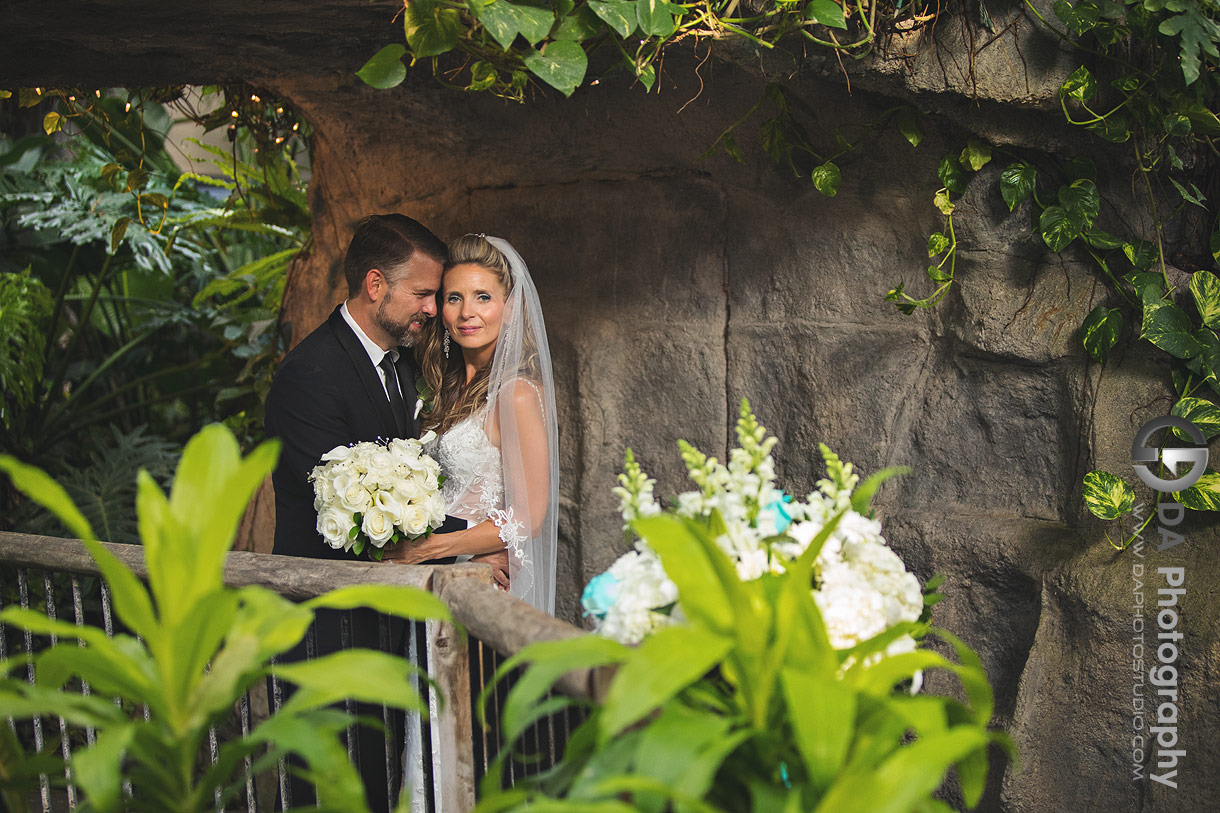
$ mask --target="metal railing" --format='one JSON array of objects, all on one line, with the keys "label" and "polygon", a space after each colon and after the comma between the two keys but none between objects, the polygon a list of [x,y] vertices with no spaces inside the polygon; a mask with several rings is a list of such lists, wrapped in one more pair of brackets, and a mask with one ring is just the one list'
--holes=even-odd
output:
[{"label": "metal railing", "polygon": [[[403,623],[377,616],[377,648],[398,653],[422,667],[432,684],[420,687],[427,704],[426,714],[408,714],[400,725],[382,708],[385,735],[346,736],[349,756],[366,777],[365,786],[374,809],[393,809],[403,786],[408,787],[412,811],[445,813],[474,807],[477,787],[502,745],[498,723],[505,695],[515,676],[487,690],[486,728],[480,724],[475,703],[505,659],[530,643],[582,635],[584,631],[541,612],[495,588],[488,567],[474,564],[415,566],[306,559],[233,551],[226,561],[225,584],[232,587],[258,585],[300,602],[341,586],[372,583],[411,586],[431,591],[445,603],[466,633],[465,637],[453,624],[432,621]],[[46,612],[48,617],[101,626],[111,636],[116,628],[108,591],[92,558],[78,540],[0,532],[0,601]],[[524,764],[509,759],[503,781],[508,786],[555,764],[581,713],[572,708],[534,723],[519,742],[535,758]],[[226,737],[244,736],[285,700],[285,687],[276,679],[252,687],[235,707],[232,720],[209,733],[212,760]],[[238,808],[252,813],[291,806],[303,785],[283,759],[272,772],[248,777]],[[23,743],[41,754],[56,736],[65,762],[72,757],[73,742],[94,744],[93,730],[76,731],[62,719],[34,718],[7,722]],[[54,782],[44,774],[31,807],[47,811],[72,810],[80,799],[68,776]],[[586,699],[600,696],[607,676],[596,670],[576,670],[564,676],[556,688],[565,694]],[[0,660],[34,650],[39,643],[27,633],[0,626]],[[147,578],[140,545],[107,545],[138,577]],[[367,624],[368,616],[353,620],[349,612],[338,613],[340,647],[353,646],[355,624]],[[319,639],[316,627],[308,632],[297,657],[316,657]],[[385,791],[369,786],[370,764],[379,765]],[[78,688],[87,695],[91,690],[86,682]],[[348,711],[369,712],[348,704]],[[33,681],[32,664],[26,676]]]}]

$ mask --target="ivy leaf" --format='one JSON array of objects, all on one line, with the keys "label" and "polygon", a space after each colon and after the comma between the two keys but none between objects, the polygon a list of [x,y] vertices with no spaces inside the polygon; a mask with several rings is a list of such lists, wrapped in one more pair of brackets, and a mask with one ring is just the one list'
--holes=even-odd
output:
[{"label": "ivy leaf", "polygon": [[1095,79],[1090,71],[1082,65],[1068,77],[1061,86],[1059,92],[1061,97],[1069,96],[1083,102],[1095,95],[1097,87]]},{"label": "ivy leaf", "polygon": [[933,202],[937,209],[944,215],[951,215],[955,208],[954,204],[950,198],[947,189],[941,189],[935,194]]},{"label": "ivy leaf", "polygon": [[682,10],[665,0],[637,0],[636,6],[638,26],[644,35],[652,37],[667,37],[675,31],[676,27],[674,12]]},{"label": "ivy leaf", "polygon": [[1082,236],[1091,247],[1102,250],[1114,250],[1122,247],[1124,243],[1121,239],[1103,230],[1092,228],[1088,228],[1083,231]]},{"label": "ivy leaf", "polygon": [[1010,212],[1019,204],[1029,197],[1034,188],[1036,180],[1036,169],[1031,165],[1025,162],[1018,162],[1009,165],[1002,171],[1000,179],[1000,186],[1002,197],[1007,204]]},{"label": "ivy leaf", "polygon": [[1099,212],[1100,201],[1097,187],[1093,181],[1085,179],[1080,179],[1060,188],[1058,195],[1059,202],[1064,208],[1080,225],[1080,232],[1092,225]]},{"label": "ivy leaf", "polygon": [[940,232],[936,232],[929,236],[927,247],[928,257],[931,258],[945,251],[951,245],[951,241],[947,236]]},{"label": "ivy leaf", "polygon": [[381,49],[371,58],[355,73],[367,84],[378,89],[387,89],[397,86],[405,79],[407,71],[402,59],[406,52],[406,48],[401,42],[385,46]]},{"label": "ivy leaf", "polygon": [[841,180],[841,174],[839,168],[833,162],[829,161],[813,169],[812,180],[815,187],[820,193],[827,197],[834,197],[837,193]]},{"label": "ivy leaf", "polygon": [[590,0],[589,6],[599,18],[624,39],[630,36],[637,26],[637,13],[635,7],[635,0]]},{"label": "ivy leaf", "polygon": [[1069,182],[1085,179],[1096,181],[1097,177],[1097,171],[1094,162],[1086,156],[1076,156],[1061,163],[1062,171]]},{"label": "ivy leaf", "polygon": [[1054,4],[1053,9],[1056,16],[1078,37],[1095,27],[1100,19],[1100,12],[1098,8],[1087,3],[1082,3],[1074,6],[1064,0],[1060,0]]},{"label": "ivy leaf", "polygon": [[[655,82],[656,76],[655,67],[650,63],[641,68],[635,67],[637,79],[644,85],[646,92],[650,91]],[[740,164],[744,161],[738,151],[737,157]]]},{"label": "ivy leaf", "polygon": [[781,118],[774,118],[763,121],[760,125],[760,136],[764,149],[773,159],[777,164],[781,164],[791,156],[793,146],[787,135],[787,124]]},{"label": "ivy leaf", "polygon": [[1190,183],[1192,192],[1188,192],[1177,180],[1170,178],[1170,181],[1177,190],[1184,201],[1205,209],[1206,209],[1206,198],[1194,183]]},{"label": "ivy leaf", "polygon": [[896,115],[895,120],[900,132],[913,147],[917,147],[923,139],[924,135],[918,124],[915,114],[911,108],[904,107],[900,109]]},{"label": "ivy leaf", "polygon": [[1173,494],[1174,499],[1186,507],[1193,510],[1212,511],[1220,511],[1220,474],[1208,469],[1195,484],[1185,491]]},{"label": "ivy leaf", "polygon": [[124,190],[128,192],[137,191],[142,188],[148,183],[149,175],[147,171],[142,168],[138,167],[128,173]]},{"label": "ivy leaf", "polygon": [[542,52],[531,49],[524,55],[524,63],[531,72],[566,96],[570,96],[583,80],[587,69],[587,55],[578,43],[567,41],[559,41],[546,44]]},{"label": "ivy leaf", "polygon": [[1157,249],[1151,242],[1142,240],[1135,242],[1123,243],[1123,252],[1128,260],[1136,269],[1143,271],[1149,268],[1157,256]]},{"label": "ivy leaf", "polygon": [[1194,333],[1195,337],[1203,349],[1197,358],[1200,364],[1200,373],[1211,388],[1220,395],[1220,351],[1220,338],[1211,330],[1207,328],[1201,328]]},{"label": "ivy leaf", "polygon": [[504,50],[508,50],[519,33],[532,45],[545,38],[554,24],[555,18],[552,10],[524,4],[516,5],[506,0],[473,0],[470,6],[477,19]]},{"label": "ivy leaf", "polygon": [[1164,117],[1162,124],[1164,130],[1167,135],[1175,137],[1183,137],[1190,134],[1191,128],[1191,121],[1189,117],[1180,113],[1172,113]]},{"label": "ivy leaf", "polygon": [[989,162],[992,157],[990,146],[971,137],[962,152],[959,159],[960,164],[976,172]]},{"label": "ivy leaf", "polygon": [[1118,341],[1123,325],[1122,315],[1118,310],[1099,305],[1087,316],[1082,326],[1082,344],[1091,357],[1100,364],[1105,362],[1110,351]]},{"label": "ivy leaf", "polygon": [[1039,230],[1045,242],[1051,250],[1057,253],[1063,250],[1081,233],[1080,224],[1073,220],[1068,211],[1056,203],[1043,210],[1039,218]]},{"label": "ivy leaf", "polygon": [[1141,336],[1159,348],[1178,358],[1192,358],[1203,351],[1202,345],[1194,338],[1189,318],[1180,308],[1162,297],[1158,287],[1149,285],[1143,289],[1143,316]]},{"label": "ivy leaf", "polygon": [[1189,286],[1202,320],[1205,325],[1214,329],[1220,329],[1220,279],[1212,272],[1205,270],[1199,270],[1192,275]]},{"label": "ivy leaf", "polygon": [[131,222],[130,217],[120,217],[114,224],[111,231],[110,244],[110,253],[114,254],[117,250]]},{"label": "ivy leaf", "polygon": [[117,181],[117,174],[122,171],[122,167],[116,163],[107,163],[102,169],[100,173],[102,180],[109,188],[113,189]]},{"label": "ivy leaf", "polygon": [[1102,520],[1114,520],[1131,511],[1134,506],[1134,491],[1130,485],[1115,475],[1102,471],[1091,471],[1083,477],[1082,496],[1089,511]]},{"label": "ivy leaf", "polygon": [[1200,102],[1195,101],[1184,112],[1192,122],[1193,128],[1199,134],[1211,136],[1220,136],[1220,116]]},{"label": "ivy leaf", "polygon": [[62,129],[64,118],[60,113],[52,111],[47,113],[44,117],[42,125],[45,133],[50,135]]},{"label": "ivy leaf", "polygon": [[563,40],[580,41],[589,39],[597,35],[602,29],[598,16],[587,5],[583,5],[561,18],[559,23],[551,35],[552,39],[559,41]]},{"label": "ivy leaf", "polygon": [[831,0],[812,0],[805,7],[803,12],[806,19],[832,28],[847,29],[843,8]]},{"label": "ivy leaf", "polygon": [[413,54],[417,58],[437,56],[452,50],[464,29],[459,11],[453,8],[443,7],[435,0],[414,0],[405,6],[404,21],[405,36]]},{"label": "ivy leaf", "polygon": [[[1220,41],[1220,26],[1203,14],[1199,3],[1166,4],[1171,10],[1183,12],[1159,23],[1158,31],[1167,36],[1180,38],[1180,60],[1184,81],[1187,86],[1192,84],[1199,78],[1200,50],[1214,58],[1220,56],[1215,42]],[[1178,4],[1182,8],[1173,8]]]},{"label": "ivy leaf", "polygon": [[[1178,401],[1171,410],[1172,415],[1184,418],[1194,424],[1204,435],[1208,440],[1220,434],[1220,410],[1215,403],[1198,397],[1188,396]],[[1185,433],[1174,427],[1174,433],[1181,439],[1185,441],[1191,440]]]},{"label": "ivy leaf", "polygon": [[945,155],[938,166],[938,176],[943,186],[950,192],[960,194],[965,190],[969,177],[959,161],[958,157],[954,155]]},{"label": "ivy leaf", "polygon": [[1109,114],[1101,120],[1085,127],[1102,139],[1115,143],[1123,143],[1130,139],[1131,133],[1129,119],[1121,110]]},{"label": "ivy leaf", "polygon": [[927,269],[927,275],[932,282],[937,283],[947,282],[952,280],[952,276],[947,272],[938,266],[933,266],[929,265]]}]

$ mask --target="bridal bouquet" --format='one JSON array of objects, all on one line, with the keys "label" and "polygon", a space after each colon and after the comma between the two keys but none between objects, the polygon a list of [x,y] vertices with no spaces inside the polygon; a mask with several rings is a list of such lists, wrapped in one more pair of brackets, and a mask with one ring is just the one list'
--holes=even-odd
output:
[{"label": "bridal bouquet", "polygon": [[[832,647],[845,651],[895,626],[920,620],[926,602],[919,582],[886,543],[879,522],[865,515],[869,501],[881,482],[901,470],[887,469],[861,483],[851,467],[822,444],[827,475],[804,500],[796,500],[776,487],[772,450],[778,439],[767,437],[744,400],[736,430],[740,446],[731,451],[727,467],[680,440],[681,455],[696,489],[678,495],[672,512],[712,528],[717,546],[730,558],[742,582],[782,573],[804,552],[827,523],[842,513],[814,561],[812,592]],[[659,557],[642,539],[631,550],[588,584],[581,601],[587,615],[597,618],[597,632],[623,643],[636,644],[658,629],[683,621],[677,587],[667,576]],[[654,481],[645,475],[628,450],[625,471],[616,490],[625,523],[662,512],[652,493]],[[906,633],[887,644],[887,655],[914,650],[916,642]]]},{"label": "bridal bouquet", "polygon": [[433,433],[429,432],[421,439],[396,439],[385,442],[364,442],[334,448],[325,454],[309,476],[315,491],[314,507],[318,513],[317,530],[330,547],[361,554],[367,547],[373,559],[380,560],[385,546],[404,540],[417,540],[444,524],[445,506],[439,489],[444,480],[438,463],[421,449]]}]

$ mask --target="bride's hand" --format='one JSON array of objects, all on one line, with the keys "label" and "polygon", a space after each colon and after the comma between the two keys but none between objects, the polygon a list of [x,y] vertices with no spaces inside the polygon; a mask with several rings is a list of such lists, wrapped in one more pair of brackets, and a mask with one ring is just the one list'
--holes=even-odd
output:
[{"label": "bride's hand", "polygon": [[436,534],[422,540],[401,542],[385,549],[384,548],[382,561],[400,564],[416,564],[448,555],[437,551]]},{"label": "bride's hand", "polygon": [[483,563],[491,565],[494,578],[501,589],[508,590],[510,584],[508,554],[506,549],[493,552],[476,555],[471,558],[471,562]]}]

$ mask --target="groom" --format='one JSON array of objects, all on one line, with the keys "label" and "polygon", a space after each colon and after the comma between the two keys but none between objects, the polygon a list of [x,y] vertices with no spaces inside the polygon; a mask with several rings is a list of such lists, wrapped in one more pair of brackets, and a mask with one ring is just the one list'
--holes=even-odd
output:
[{"label": "groom", "polygon": [[343,261],[349,297],[333,311],[328,320],[297,345],[281,362],[266,401],[266,434],[281,438],[282,453],[273,477],[276,502],[275,554],[351,560],[351,553],[326,546],[317,530],[313,488],[307,477],[323,455],[335,447],[383,438],[418,437],[414,357],[408,349],[436,311],[436,298],[447,250],[445,244],[418,222],[401,214],[370,215],[359,223]]},{"label": "groom", "polygon": [[[436,297],[447,252],[445,244],[418,222],[401,214],[370,215],[359,223],[343,261],[349,296],[326,321],[289,352],[279,366],[266,402],[266,434],[281,438],[282,453],[273,477],[276,502],[275,554],[353,560],[351,553],[329,547],[316,529],[317,516],[309,474],[331,448],[379,438],[418,437],[419,425],[416,413],[415,361],[409,348],[436,310]],[[384,734],[360,725],[356,740],[363,782],[373,810],[388,810],[387,788],[398,784],[399,770],[387,777]],[[342,612],[319,612],[314,625],[317,657],[338,650],[344,637]],[[354,611],[350,617],[349,645],[380,649],[381,621],[370,611]],[[306,782],[292,782],[292,805],[308,805],[314,790]],[[403,652],[401,623],[389,628],[391,652]],[[401,714],[391,721],[392,738],[401,744]],[[356,712],[381,719],[381,707],[357,706]],[[305,659],[304,645],[284,656],[286,662]]]}]

